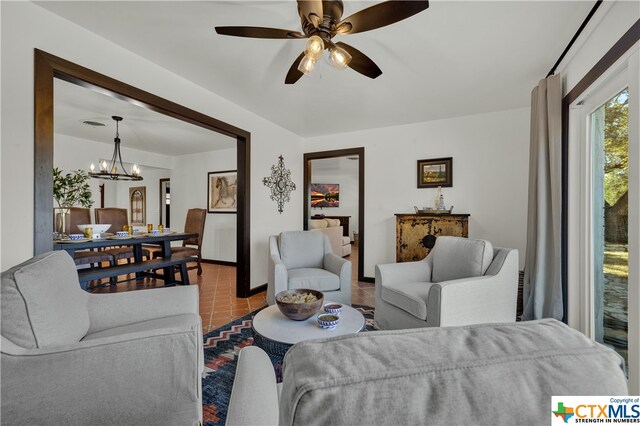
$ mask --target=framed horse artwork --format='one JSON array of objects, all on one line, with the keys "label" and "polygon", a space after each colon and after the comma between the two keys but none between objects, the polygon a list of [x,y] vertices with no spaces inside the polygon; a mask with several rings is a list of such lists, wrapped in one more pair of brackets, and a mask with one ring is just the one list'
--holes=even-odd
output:
[{"label": "framed horse artwork", "polygon": [[237,209],[237,170],[229,170],[225,171],[208,172],[208,196],[207,209],[208,213],[236,213]]}]

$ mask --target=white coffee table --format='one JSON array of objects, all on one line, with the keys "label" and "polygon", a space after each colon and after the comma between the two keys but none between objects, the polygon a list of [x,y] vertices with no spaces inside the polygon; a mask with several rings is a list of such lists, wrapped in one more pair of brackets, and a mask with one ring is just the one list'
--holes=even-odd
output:
[{"label": "white coffee table", "polygon": [[[322,309],[310,318],[304,321],[294,321],[284,316],[275,304],[262,310],[253,318],[252,325],[254,336],[254,345],[258,346],[270,353],[283,356],[293,344],[306,340],[331,337],[360,332],[365,329],[365,318],[359,311],[349,306],[343,306],[338,325],[333,329],[329,330],[323,329],[317,324],[317,315],[324,313]],[[323,303],[331,303],[329,300]]]}]

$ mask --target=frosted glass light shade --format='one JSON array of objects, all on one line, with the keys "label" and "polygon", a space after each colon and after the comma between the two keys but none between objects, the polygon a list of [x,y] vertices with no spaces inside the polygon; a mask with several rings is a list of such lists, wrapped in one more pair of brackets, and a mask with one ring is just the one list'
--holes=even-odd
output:
[{"label": "frosted glass light shade", "polygon": [[306,56],[314,60],[314,61],[318,59],[322,56],[324,49],[324,42],[319,36],[315,35],[310,37],[306,45],[305,50],[305,56]]},{"label": "frosted glass light shade", "polygon": [[350,54],[346,50],[336,46],[330,50],[329,61],[331,65],[339,69],[343,69],[343,68],[347,67],[352,58]]},{"label": "frosted glass light shade", "polygon": [[297,69],[306,75],[310,75],[315,69],[315,60],[312,59],[305,55],[300,62]]}]

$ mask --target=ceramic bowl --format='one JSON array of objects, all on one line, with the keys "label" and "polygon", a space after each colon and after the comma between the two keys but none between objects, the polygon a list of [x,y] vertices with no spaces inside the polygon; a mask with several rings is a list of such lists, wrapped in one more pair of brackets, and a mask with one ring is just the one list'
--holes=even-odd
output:
[{"label": "ceramic bowl", "polygon": [[76,226],[80,229],[80,231],[84,232],[85,227],[89,227],[93,228],[93,234],[102,234],[106,232],[111,226],[111,224],[80,224]]},{"label": "ceramic bowl", "polygon": [[79,240],[84,238],[84,234],[70,234],[69,237],[70,240]]},{"label": "ceramic bowl", "polygon": [[[294,289],[292,290],[286,290],[281,292],[276,295],[276,303],[279,309],[287,318],[298,321],[303,321],[315,315],[323,304],[324,297],[322,293],[318,291],[309,289]],[[318,300],[308,303],[289,303],[281,301],[283,297],[298,294],[303,294],[305,293],[309,293],[315,296]]]},{"label": "ceramic bowl", "polygon": [[154,229],[149,232],[153,235],[160,235],[161,232],[157,229]]},{"label": "ceramic bowl", "polygon": [[121,237],[129,236],[129,233],[126,231],[117,231],[116,234],[116,236]]},{"label": "ceramic bowl", "polygon": [[328,314],[340,315],[342,308],[342,304],[331,302],[333,303],[328,303],[324,305],[324,311]]},{"label": "ceramic bowl", "polygon": [[339,320],[338,316],[334,314],[321,314],[320,316],[319,314],[317,320],[320,327],[324,329],[331,329],[335,328],[338,324]]}]

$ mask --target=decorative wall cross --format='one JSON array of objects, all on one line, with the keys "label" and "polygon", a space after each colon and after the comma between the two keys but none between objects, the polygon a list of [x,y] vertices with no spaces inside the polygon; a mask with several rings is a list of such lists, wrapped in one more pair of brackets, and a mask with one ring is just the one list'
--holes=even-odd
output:
[{"label": "decorative wall cross", "polygon": [[263,178],[263,184],[271,189],[271,194],[270,199],[276,201],[278,206],[278,212],[282,214],[284,207],[284,203],[290,201],[290,193],[296,189],[296,185],[291,181],[291,171],[285,168],[283,156],[280,154],[277,165],[275,164],[271,166],[271,176]]}]

